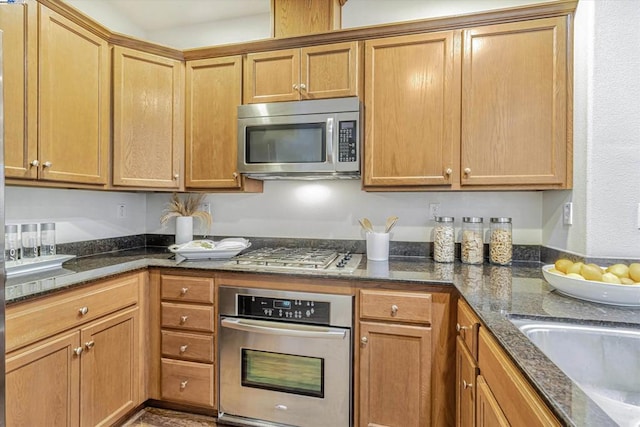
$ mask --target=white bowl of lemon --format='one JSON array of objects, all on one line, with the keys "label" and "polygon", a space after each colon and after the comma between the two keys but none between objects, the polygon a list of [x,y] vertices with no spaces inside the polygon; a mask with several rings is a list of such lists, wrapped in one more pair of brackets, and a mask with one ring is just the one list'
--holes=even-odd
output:
[{"label": "white bowl of lemon", "polygon": [[599,266],[595,264],[586,264],[582,262],[573,262],[567,259],[560,259],[553,264],[545,265],[542,269],[545,280],[554,288],[561,293],[577,298],[589,301],[610,304],[628,306],[640,306],[640,263],[625,264],[619,263],[606,267]]}]

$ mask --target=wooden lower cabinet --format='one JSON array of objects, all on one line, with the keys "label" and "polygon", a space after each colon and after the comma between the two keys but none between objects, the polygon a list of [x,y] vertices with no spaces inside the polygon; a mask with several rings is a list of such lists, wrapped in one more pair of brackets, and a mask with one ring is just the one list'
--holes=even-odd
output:
[{"label": "wooden lower cabinet", "polygon": [[476,378],[478,371],[478,366],[476,361],[465,344],[463,339],[458,335],[456,349],[456,426],[461,427],[471,427],[475,425],[476,397]]},{"label": "wooden lower cabinet", "polygon": [[486,382],[482,376],[478,376],[476,381],[477,385],[477,419],[477,427],[506,427],[510,425]]},{"label": "wooden lower cabinet", "polygon": [[360,426],[416,427],[430,425],[431,355],[431,327],[365,322],[360,322],[361,345],[360,358]]},{"label": "wooden lower cabinet", "polygon": [[79,356],[74,351],[80,347],[80,331],[73,331],[39,342],[27,348],[7,356],[6,365],[6,418],[7,426],[14,427],[51,426],[79,426],[80,368]]},{"label": "wooden lower cabinet", "polygon": [[140,404],[138,384],[140,373],[138,367],[139,348],[138,307],[122,311],[90,324],[80,330],[71,331],[39,342],[8,355],[6,363],[6,378],[7,426],[109,426]]}]

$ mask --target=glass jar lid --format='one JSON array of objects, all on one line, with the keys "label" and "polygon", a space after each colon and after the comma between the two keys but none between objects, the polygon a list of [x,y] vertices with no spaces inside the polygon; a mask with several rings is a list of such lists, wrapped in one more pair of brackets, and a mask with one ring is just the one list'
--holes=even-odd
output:
[{"label": "glass jar lid", "polygon": [[503,217],[494,217],[496,218],[491,218],[490,221],[492,223],[511,223],[512,219],[513,218]]},{"label": "glass jar lid", "polygon": [[439,217],[435,217],[435,221],[438,222],[454,222],[454,217],[440,216]]},{"label": "glass jar lid", "polygon": [[481,217],[463,217],[463,222],[468,223],[481,223],[483,222],[483,218]]},{"label": "glass jar lid", "polygon": [[6,225],[5,226],[5,233],[17,233],[18,231],[18,225],[16,224],[8,224]]}]

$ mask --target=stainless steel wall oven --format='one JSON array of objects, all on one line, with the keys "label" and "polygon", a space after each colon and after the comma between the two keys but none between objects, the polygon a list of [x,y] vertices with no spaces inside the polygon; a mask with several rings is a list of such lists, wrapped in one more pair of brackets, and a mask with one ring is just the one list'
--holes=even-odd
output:
[{"label": "stainless steel wall oven", "polygon": [[219,422],[241,425],[262,426],[347,427],[351,425],[352,413],[352,334],[353,296],[228,287],[221,287],[219,294]]}]

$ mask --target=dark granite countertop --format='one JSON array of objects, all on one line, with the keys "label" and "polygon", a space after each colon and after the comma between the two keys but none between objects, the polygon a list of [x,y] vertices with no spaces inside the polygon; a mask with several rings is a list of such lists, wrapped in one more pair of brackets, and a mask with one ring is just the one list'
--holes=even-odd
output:
[{"label": "dark granite countertop", "polygon": [[[561,320],[575,323],[602,324],[640,329],[640,308],[614,306],[587,302],[564,296],[554,291],[541,276],[541,263],[516,263],[508,268],[487,265],[437,264],[430,259],[417,257],[392,257],[389,262],[373,262],[363,259],[358,270],[351,274],[332,275],[320,272],[294,274],[308,277],[312,275],[318,278],[347,278],[351,280],[385,280],[410,284],[439,284],[456,288],[559,417],[567,426],[600,426],[616,425],[589,397],[518,330],[509,319],[522,317],[552,320]],[[150,267],[160,267],[223,271],[242,271],[223,261],[191,261],[177,262],[167,250],[147,248],[76,259],[66,262],[61,269],[36,275],[11,277],[6,282],[6,300],[8,305],[99,279]],[[292,274],[279,272],[266,274]]]}]

